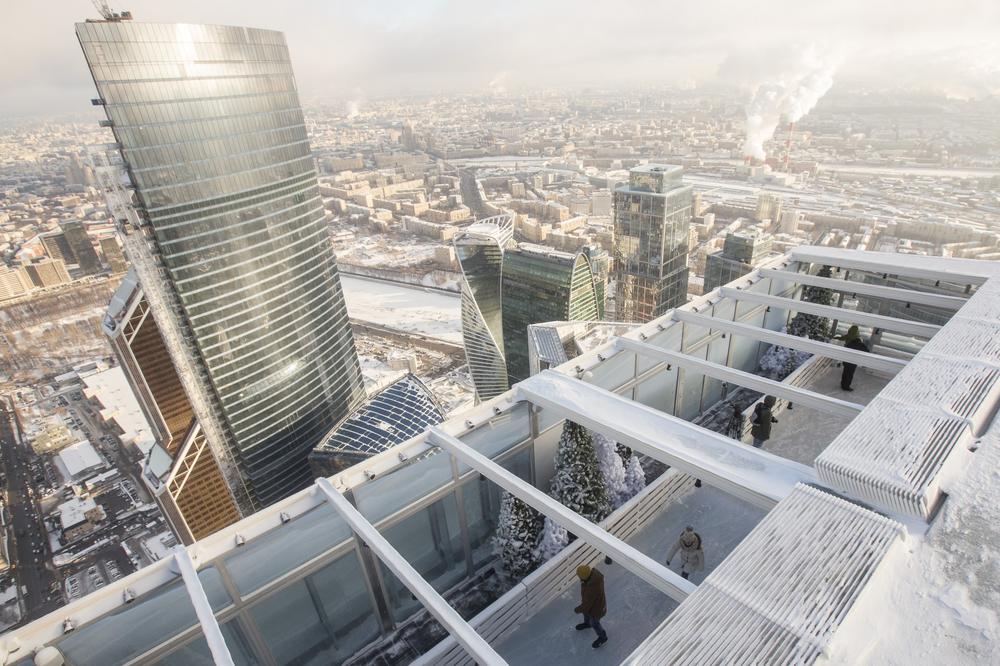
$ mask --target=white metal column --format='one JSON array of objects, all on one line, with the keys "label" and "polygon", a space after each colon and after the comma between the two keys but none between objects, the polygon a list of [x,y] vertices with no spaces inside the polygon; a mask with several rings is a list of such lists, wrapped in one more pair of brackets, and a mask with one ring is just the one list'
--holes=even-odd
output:
[{"label": "white metal column", "polygon": [[429,440],[450,453],[519,499],[548,517],[599,551],[611,557],[631,572],[665,593],[673,599],[680,602],[696,589],[695,585],[578,514],[473,449],[457,438],[433,426],[429,432]]},{"label": "white metal column", "polygon": [[858,404],[823,395],[818,393],[691,356],[627,338],[617,338],[615,342],[616,348],[682,367],[694,370],[709,377],[788,400],[796,404],[829,413],[852,418],[862,411],[863,405]]},{"label": "white metal column", "polygon": [[499,666],[507,663],[447,602],[408,562],[326,478],[318,478],[315,484],[323,497],[345,520],[356,533],[438,621],[442,624],[455,639],[480,665]]},{"label": "white metal column", "polygon": [[174,558],[179,569],[190,599],[216,666],[234,666],[233,660],[214,614],[213,610],[198,576],[196,568],[187,549],[179,545],[175,550]]},{"label": "white metal column", "polygon": [[771,344],[807,352],[812,354],[877,370],[896,374],[907,365],[904,360],[846,348],[841,346],[792,335],[733,321],[713,317],[684,310],[675,310],[672,315],[674,320],[747,337]]},{"label": "white metal column", "polygon": [[818,478],[812,468],[739,442],[586,382],[574,379],[554,370],[546,370],[515,385],[516,398],[542,407],[680,470],[745,501],[768,510],[791,492],[796,483],[815,484]]},{"label": "white metal column", "polygon": [[867,283],[829,278],[802,273],[773,269],[759,269],[762,277],[829,289],[846,294],[859,294],[887,300],[893,300],[957,311],[965,304],[967,299],[959,297]]},{"label": "white metal column", "polygon": [[859,324],[926,338],[931,338],[941,328],[939,326],[830,306],[810,302],[767,295],[728,287],[721,287],[719,292],[722,297],[779,308],[790,311],[802,312],[819,316],[844,320]]}]

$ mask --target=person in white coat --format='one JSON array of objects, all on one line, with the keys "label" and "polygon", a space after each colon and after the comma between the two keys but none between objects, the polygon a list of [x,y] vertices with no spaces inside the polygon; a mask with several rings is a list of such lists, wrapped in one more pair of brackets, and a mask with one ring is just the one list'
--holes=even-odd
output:
[{"label": "person in white coat", "polygon": [[687,580],[692,572],[704,570],[704,555],[701,537],[691,526],[687,526],[668,553],[665,564],[669,566],[676,553],[680,550],[681,556],[681,576]]}]

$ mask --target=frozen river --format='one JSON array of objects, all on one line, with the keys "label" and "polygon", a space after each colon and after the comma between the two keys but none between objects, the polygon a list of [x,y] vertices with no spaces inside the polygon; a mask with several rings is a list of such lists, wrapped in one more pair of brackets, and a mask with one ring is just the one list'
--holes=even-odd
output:
[{"label": "frozen river", "polygon": [[341,273],[340,277],[344,290],[349,316],[353,319],[400,331],[417,333],[457,344],[462,344],[460,317],[460,295],[437,290],[352,276]]}]

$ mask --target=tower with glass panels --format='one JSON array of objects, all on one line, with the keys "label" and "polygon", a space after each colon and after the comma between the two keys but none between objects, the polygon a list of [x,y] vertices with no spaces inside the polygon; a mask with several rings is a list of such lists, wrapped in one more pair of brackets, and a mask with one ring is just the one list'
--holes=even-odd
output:
[{"label": "tower with glass panels", "polygon": [[631,169],[628,184],[614,191],[614,269],[616,319],[625,322],[644,323],[686,302],[688,275],[688,239],[692,206],[692,187],[682,183],[683,167],[648,164]]},{"label": "tower with glass panels", "polygon": [[571,254],[528,243],[520,243],[518,248],[506,251],[503,262],[502,287],[502,316],[505,356],[509,383],[514,384],[529,377],[528,325],[551,321],[590,321],[599,319],[598,298],[592,269],[586,253]]},{"label": "tower with glass panels", "polygon": [[178,24],[151,24],[112,20],[78,23],[75,29],[100,96],[93,103],[103,106],[131,181],[140,229],[164,279],[176,311],[161,314],[176,318],[185,344],[191,346],[201,397],[221,424],[223,443],[257,507],[273,503],[311,482],[308,454],[324,435],[364,398],[363,384],[333,251],[330,245],[314,165],[284,36],[279,32],[239,27]]}]

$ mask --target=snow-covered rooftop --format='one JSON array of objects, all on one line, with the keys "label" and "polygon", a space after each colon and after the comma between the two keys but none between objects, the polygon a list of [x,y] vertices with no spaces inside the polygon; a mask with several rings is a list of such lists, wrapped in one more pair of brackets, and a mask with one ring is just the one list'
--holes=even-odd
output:
[{"label": "snow-covered rooftop", "polygon": [[82,440],[63,449],[57,454],[71,477],[75,477],[84,472],[105,465],[102,459],[88,440]]}]

